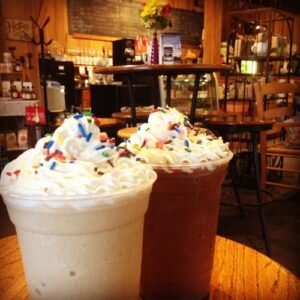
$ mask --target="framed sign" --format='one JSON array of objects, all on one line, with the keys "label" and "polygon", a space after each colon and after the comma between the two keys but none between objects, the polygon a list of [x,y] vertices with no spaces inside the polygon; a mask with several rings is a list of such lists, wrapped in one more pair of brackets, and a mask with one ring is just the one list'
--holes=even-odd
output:
[{"label": "framed sign", "polygon": [[31,20],[21,19],[10,18],[6,18],[5,21],[5,29],[6,37],[8,40],[27,41],[31,41],[33,34],[32,24]]}]

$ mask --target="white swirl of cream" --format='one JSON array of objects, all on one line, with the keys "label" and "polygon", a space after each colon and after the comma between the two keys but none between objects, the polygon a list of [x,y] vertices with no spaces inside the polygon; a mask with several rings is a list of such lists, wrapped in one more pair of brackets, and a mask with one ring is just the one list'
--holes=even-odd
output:
[{"label": "white swirl of cream", "polygon": [[27,150],[16,159],[6,165],[1,175],[0,187],[3,192],[25,195],[57,195],[66,196],[87,195],[99,193],[105,193],[133,188],[145,183],[153,182],[156,175],[150,167],[137,162],[132,161],[126,158],[117,158],[116,148],[112,139],[104,138],[101,134],[92,117],[78,116],[76,118],[72,117],[64,121],[63,125],[56,130],[53,135],[43,138],[37,143],[35,148]]},{"label": "white swirl of cream", "polygon": [[137,132],[130,137],[126,142],[121,144],[119,148],[121,154],[126,149],[137,159],[153,165],[168,165],[195,164],[216,161],[227,156],[230,152],[228,144],[223,142],[222,137],[216,138],[205,130],[195,131],[189,123],[188,118],[174,108],[160,108],[149,115],[148,123],[143,124],[139,127]]}]

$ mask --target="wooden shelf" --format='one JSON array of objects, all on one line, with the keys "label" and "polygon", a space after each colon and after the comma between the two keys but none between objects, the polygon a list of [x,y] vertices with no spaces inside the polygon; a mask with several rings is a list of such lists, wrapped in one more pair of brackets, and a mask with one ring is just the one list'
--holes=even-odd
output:
[{"label": "wooden shelf", "polygon": [[30,149],[27,147],[17,147],[13,148],[9,148],[5,150],[8,152],[17,151],[24,151]]},{"label": "wooden shelf", "polygon": [[12,117],[13,116],[25,116],[25,107],[28,106],[37,104],[40,102],[37,100],[29,100],[16,99],[12,100],[0,101],[0,117],[4,117],[8,116]]},{"label": "wooden shelf", "polygon": [[23,75],[22,72],[0,72],[0,75]]},{"label": "wooden shelf", "polygon": [[268,61],[266,60],[273,61],[280,61],[289,60],[289,57],[283,56],[268,56],[270,57],[264,56],[247,55],[245,56],[240,56],[236,57],[236,56],[229,57],[229,59],[231,59],[239,61],[243,60],[258,61]]}]

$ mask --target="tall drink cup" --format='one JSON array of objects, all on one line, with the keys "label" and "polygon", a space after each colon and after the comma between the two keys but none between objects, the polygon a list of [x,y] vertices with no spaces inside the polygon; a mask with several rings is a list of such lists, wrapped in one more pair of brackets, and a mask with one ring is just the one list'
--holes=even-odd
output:
[{"label": "tall drink cup", "polygon": [[208,296],[209,292],[219,208],[221,187],[226,171],[228,163],[232,155],[228,155],[227,158],[214,162],[190,166],[169,166],[165,168],[161,166],[153,166],[159,177],[154,185],[145,219],[143,258],[142,263],[141,293],[144,299],[203,299]]},{"label": "tall drink cup", "polygon": [[54,133],[39,140],[35,148],[27,150],[14,160],[6,165],[1,174],[0,191],[7,207],[10,218],[16,227],[26,279],[31,299],[60,299],[64,300],[73,299],[83,300],[104,299],[139,299],[144,216],[147,209],[152,186],[157,176],[150,166],[118,156],[114,141],[101,133],[97,125],[97,119],[91,115],[76,114],[67,118],[64,122]]},{"label": "tall drink cup", "polygon": [[209,287],[213,258],[221,188],[229,160],[233,157],[228,145],[222,139],[216,137],[209,131],[203,128],[195,128],[189,122],[187,117],[174,108],[165,107],[157,109],[149,115],[148,123],[142,124],[138,129],[121,148],[126,153],[130,153],[134,158],[152,166],[157,173],[157,180],[154,185],[145,219],[141,285],[141,296],[145,299],[201,299],[209,295]]},{"label": "tall drink cup", "polygon": [[152,182],[134,189],[104,196],[98,195],[83,197],[61,197],[53,198],[33,197],[3,193],[3,197],[8,209],[11,220],[15,224],[23,262],[29,292],[31,299],[138,299],[139,297],[144,215],[147,209]]}]

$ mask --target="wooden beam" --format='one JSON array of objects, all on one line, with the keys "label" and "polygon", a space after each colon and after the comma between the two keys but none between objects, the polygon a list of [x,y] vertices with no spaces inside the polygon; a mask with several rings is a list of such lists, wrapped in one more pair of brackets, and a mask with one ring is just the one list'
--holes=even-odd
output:
[{"label": "wooden beam", "polygon": [[220,62],[220,52],[221,38],[222,26],[223,4],[223,0],[205,0],[204,5],[204,45],[203,43],[204,50],[203,63],[210,64],[216,64]]},{"label": "wooden beam", "polygon": [[122,37],[113,37],[105,36],[95,35],[87,34],[75,33],[71,35],[73,38],[78,39],[94,40],[103,41],[114,41],[119,39]]}]

